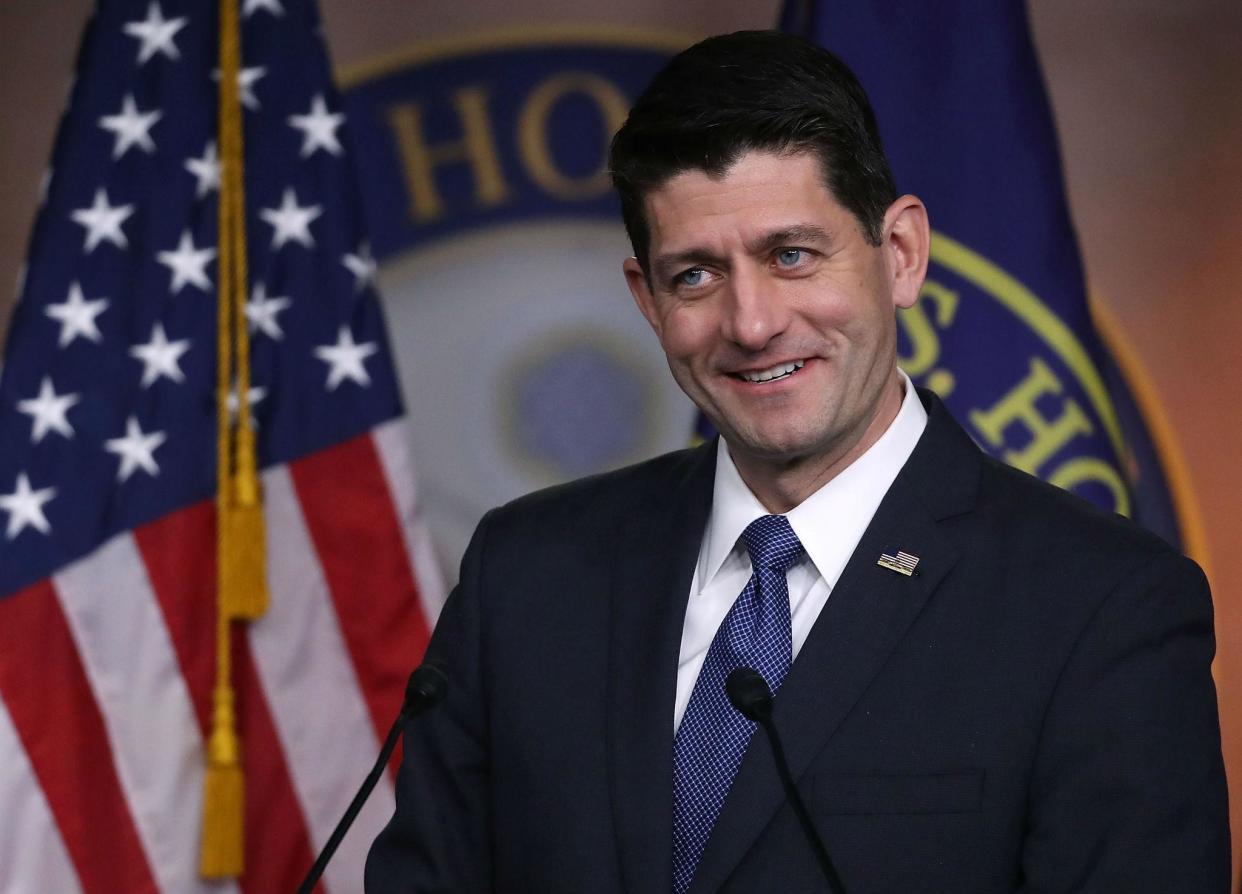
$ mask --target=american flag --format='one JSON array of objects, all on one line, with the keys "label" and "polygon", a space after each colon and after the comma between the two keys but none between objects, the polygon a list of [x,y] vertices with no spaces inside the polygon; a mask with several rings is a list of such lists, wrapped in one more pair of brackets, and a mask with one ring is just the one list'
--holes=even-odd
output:
[{"label": "american flag", "polygon": [[[215,665],[215,430],[218,20],[215,3],[204,0],[101,0],[87,27],[8,338],[0,399],[0,892],[293,891],[372,763],[444,596],[416,505],[396,382],[378,302],[342,109],[334,89],[316,11],[308,0],[243,0],[241,89],[245,132],[252,416],[257,427],[266,517],[271,605],[265,617],[234,629],[234,670],[246,787],[246,871],[238,882],[208,883],[197,877],[205,756]],[[391,811],[392,784],[385,778],[326,873],[325,891],[357,891],[367,847]]]}]

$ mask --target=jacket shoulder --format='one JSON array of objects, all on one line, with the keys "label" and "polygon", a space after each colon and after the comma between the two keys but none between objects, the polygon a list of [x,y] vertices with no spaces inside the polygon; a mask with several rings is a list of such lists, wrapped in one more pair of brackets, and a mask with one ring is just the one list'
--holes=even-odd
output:
[{"label": "jacket shoulder", "polygon": [[978,509],[980,522],[1007,540],[1016,551],[1045,556],[1050,561],[1068,561],[1101,566],[1135,567],[1165,556],[1191,564],[1171,544],[1122,515],[1102,509],[1073,494],[985,455],[981,470]]}]

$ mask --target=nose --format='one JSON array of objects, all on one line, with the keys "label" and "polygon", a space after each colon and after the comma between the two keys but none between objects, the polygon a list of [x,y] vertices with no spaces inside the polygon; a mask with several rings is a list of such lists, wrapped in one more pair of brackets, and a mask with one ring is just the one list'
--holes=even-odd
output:
[{"label": "nose", "polygon": [[778,289],[763,276],[762,272],[744,268],[734,270],[728,281],[728,294],[721,322],[723,336],[748,352],[760,351],[788,328],[790,314]]}]

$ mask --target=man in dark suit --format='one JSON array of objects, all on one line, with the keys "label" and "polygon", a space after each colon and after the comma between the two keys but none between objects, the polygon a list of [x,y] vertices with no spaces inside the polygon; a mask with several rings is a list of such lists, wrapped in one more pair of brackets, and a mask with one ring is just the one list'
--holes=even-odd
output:
[{"label": "man in dark suit", "polygon": [[774,715],[796,780],[848,892],[1227,892],[1230,845],[1214,688],[1211,600],[1201,571],[1158,539],[982,455],[931,393],[918,393],[895,365],[895,310],[915,302],[928,259],[928,215],[917,197],[896,195],[867,101],[852,75],[829,53],[780,34],[741,34],[707,40],[674,59],[641,97],[613,143],[612,168],[636,256],[623,265],[632,294],[665,349],[673,376],[722,433],[722,441],[536,494],[489,513],[478,527],[428,653],[447,663],[451,687],[446,702],[408,727],[395,816],[371,850],[366,888],[380,892],[789,892],[829,890],[780,784],[771,751],[723,696],[723,677],[740,664],[758,668],[776,693]]}]

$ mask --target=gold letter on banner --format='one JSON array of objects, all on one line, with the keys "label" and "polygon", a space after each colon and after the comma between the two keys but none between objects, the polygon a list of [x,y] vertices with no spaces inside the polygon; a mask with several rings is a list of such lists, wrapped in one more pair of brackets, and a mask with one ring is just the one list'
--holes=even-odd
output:
[{"label": "gold letter on banner", "polygon": [[489,116],[486,92],[478,86],[462,88],[454,92],[452,100],[462,131],[461,139],[432,145],[428,143],[424,129],[422,111],[418,103],[402,103],[389,108],[387,118],[394,133],[410,196],[411,215],[419,224],[433,221],[444,215],[444,205],[435,181],[435,171],[439,165],[468,163],[474,178],[476,206],[489,207],[501,204],[509,194],[501,168]]},{"label": "gold letter on banner", "polygon": [[1061,395],[1064,386],[1042,359],[1035,357],[1030,360],[1030,373],[989,410],[972,410],[969,415],[971,421],[992,447],[1000,447],[1005,441],[1005,429],[1013,423],[1019,423],[1029,432],[1030,442],[1021,450],[1008,449],[1003,452],[1004,459],[1017,468],[1035,474],[1040,466],[1077,434],[1092,432],[1091,424],[1078,402],[1065,398],[1062,412],[1054,419],[1045,418],[1036,407],[1036,401],[1044,395]]},{"label": "gold letter on banner", "polygon": [[[607,143],[626,118],[629,103],[617,87],[606,79],[589,73],[568,72],[551,77],[539,84],[523,106],[519,121],[519,148],[529,174],[534,181],[558,199],[571,201],[595,198],[607,192],[609,184],[606,168]],[[549,144],[547,130],[549,114],[556,103],[564,97],[576,93],[588,97],[597,105],[603,117],[605,130],[601,147],[601,163],[597,170],[584,177],[570,177],[556,167]]]}]

